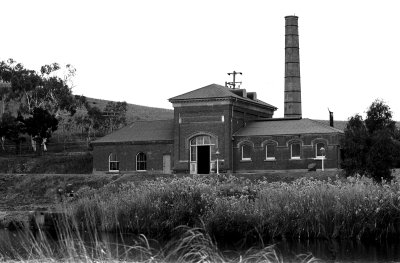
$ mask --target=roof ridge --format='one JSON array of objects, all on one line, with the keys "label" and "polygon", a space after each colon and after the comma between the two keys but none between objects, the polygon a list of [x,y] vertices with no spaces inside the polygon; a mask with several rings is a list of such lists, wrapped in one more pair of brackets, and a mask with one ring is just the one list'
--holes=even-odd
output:
[{"label": "roof ridge", "polygon": [[192,90],[191,90],[182,94],[180,94],[171,98],[167,99],[169,100],[173,100],[177,97],[180,97],[186,95],[190,93],[192,93],[201,89],[212,86],[223,87],[224,89],[224,86],[217,84],[213,83],[208,85]]},{"label": "roof ridge", "polygon": [[283,118],[265,118],[253,120],[255,122],[272,121],[287,121],[300,120],[303,118],[299,117],[293,117],[287,118],[281,117]]},{"label": "roof ridge", "polygon": [[333,130],[343,133],[343,131],[341,130],[326,124],[320,121],[307,118],[304,118],[309,120],[311,121],[322,125]]},{"label": "roof ridge", "polygon": [[266,107],[271,108],[275,110],[278,108],[274,106],[259,99],[254,100],[247,97],[243,97],[234,93],[232,90],[225,86],[214,83],[191,91],[190,91],[180,95],[169,98],[169,101],[173,103],[180,101],[189,101],[206,100],[225,99],[232,98],[234,99],[252,103]]}]

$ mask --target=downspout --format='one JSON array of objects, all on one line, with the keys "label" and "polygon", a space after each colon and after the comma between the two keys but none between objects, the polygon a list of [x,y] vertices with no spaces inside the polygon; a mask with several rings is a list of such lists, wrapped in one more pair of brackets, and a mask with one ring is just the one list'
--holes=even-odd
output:
[{"label": "downspout", "polygon": [[[234,109],[233,111],[234,106],[232,102],[231,117],[231,140],[232,144],[231,149],[231,159],[232,175],[234,172],[234,164],[233,155],[234,157],[233,151],[234,149],[233,140],[234,142],[233,137],[233,115]],[[235,98],[235,102],[237,102],[237,98]]]}]

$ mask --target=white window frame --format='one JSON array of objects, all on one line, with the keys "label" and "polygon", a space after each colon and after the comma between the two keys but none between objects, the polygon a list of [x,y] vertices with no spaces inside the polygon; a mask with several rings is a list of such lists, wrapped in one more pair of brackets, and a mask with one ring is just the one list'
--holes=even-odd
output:
[{"label": "white window frame", "polygon": [[[301,143],[299,142],[294,142],[290,144],[290,149],[291,159],[296,160],[302,159],[301,158],[301,149],[302,151]],[[299,156],[293,156],[293,145],[297,145],[298,144],[300,148],[299,151]]]},{"label": "white window frame", "polygon": [[[147,155],[143,152],[139,152],[136,156],[136,171],[141,171],[139,172],[146,171],[147,171]],[[145,168],[144,170],[138,169],[139,165],[139,163],[144,163]],[[142,155],[144,156],[144,160],[139,160],[139,156],[143,156]]]},{"label": "white window frame", "polygon": [[[316,143],[315,148],[315,159],[323,159],[324,157],[324,155],[318,155],[318,144],[322,144],[326,151],[325,143],[321,142],[317,142],[319,143]],[[326,157],[326,153],[325,151],[325,155]]]},{"label": "white window frame", "polygon": [[[214,151],[216,144],[216,139],[213,137],[209,135],[198,135],[196,136],[191,138],[189,142],[189,148],[190,146],[189,155],[189,159],[191,163],[197,162],[197,157],[198,159],[197,152],[197,147],[200,146],[210,146],[210,161],[211,159],[211,155]],[[194,157],[192,153],[196,154],[195,155]]]},{"label": "white window frame", "polygon": [[[276,160],[276,144],[270,143],[269,144],[267,143],[265,147],[265,160]],[[268,146],[275,147],[274,156],[270,157],[268,157]]]},{"label": "white window frame", "polygon": [[[241,160],[244,161],[249,161],[253,160],[251,158],[251,152],[252,146],[247,144],[243,144],[241,147]],[[244,157],[243,155],[244,151],[244,147],[247,147],[245,146],[250,147],[250,157]]]},{"label": "white window frame", "polygon": [[[110,153],[109,156],[109,172],[119,172],[119,160],[118,162],[117,154],[115,153]],[[118,169],[116,170],[112,170],[111,167],[111,163],[115,163]],[[112,161],[111,159],[112,155],[115,155],[115,161]]]}]

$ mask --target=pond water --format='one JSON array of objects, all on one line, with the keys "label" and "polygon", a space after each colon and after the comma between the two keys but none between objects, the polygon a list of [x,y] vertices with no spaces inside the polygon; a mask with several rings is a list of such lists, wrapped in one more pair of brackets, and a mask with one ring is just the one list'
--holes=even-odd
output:
[{"label": "pond water", "polygon": [[[313,256],[325,262],[400,262],[400,241],[395,242],[367,243],[352,241],[325,241],[318,240],[314,241],[279,241],[275,242],[275,249],[280,258],[285,262],[302,262],[296,256],[312,253]],[[0,260],[5,258],[24,259],[29,258],[32,247],[40,247],[42,243],[43,237],[38,233],[10,231],[4,229],[0,229]],[[103,242],[105,248],[116,258],[134,258],[133,251],[126,248],[136,245],[137,238],[133,235],[125,235],[105,233],[101,233],[96,239]],[[52,251],[55,258],[60,253],[59,248],[60,242],[55,235],[46,235],[46,245],[42,247],[42,251]],[[96,249],[96,244],[92,240],[95,238],[83,235],[81,238],[84,242],[87,254],[92,254]],[[242,253],[238,251],[227,253],[228,259],[232,254],[236,257]]]}]

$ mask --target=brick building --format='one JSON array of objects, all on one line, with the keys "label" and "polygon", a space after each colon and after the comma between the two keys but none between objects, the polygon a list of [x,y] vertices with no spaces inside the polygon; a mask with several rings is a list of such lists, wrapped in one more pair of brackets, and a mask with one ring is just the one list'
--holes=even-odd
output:
[{"label": "brick building", "polygon": [[340,164],[340,141],[343,131],[333,127],[333,119],[330,125],[302,117],[301,104],[300,67],[297,16],[287,16],[286,20],[285,49],[285,118],[273,118],[274,111],[278,108],[258,99],[256,92],[248,92],[244,89],[234,89],[215,84],[206,86],[169,99],[174,108],[174,118],[171,120],[136,122],[124,128],[93,142],[94,172],[146,172],[207,174],[215,171],[217,156],[219,167],[222,171],[235,172],[292,169],[306,169],[311,162],[321,166],[322,157],[327,168],[337,168]]}]

